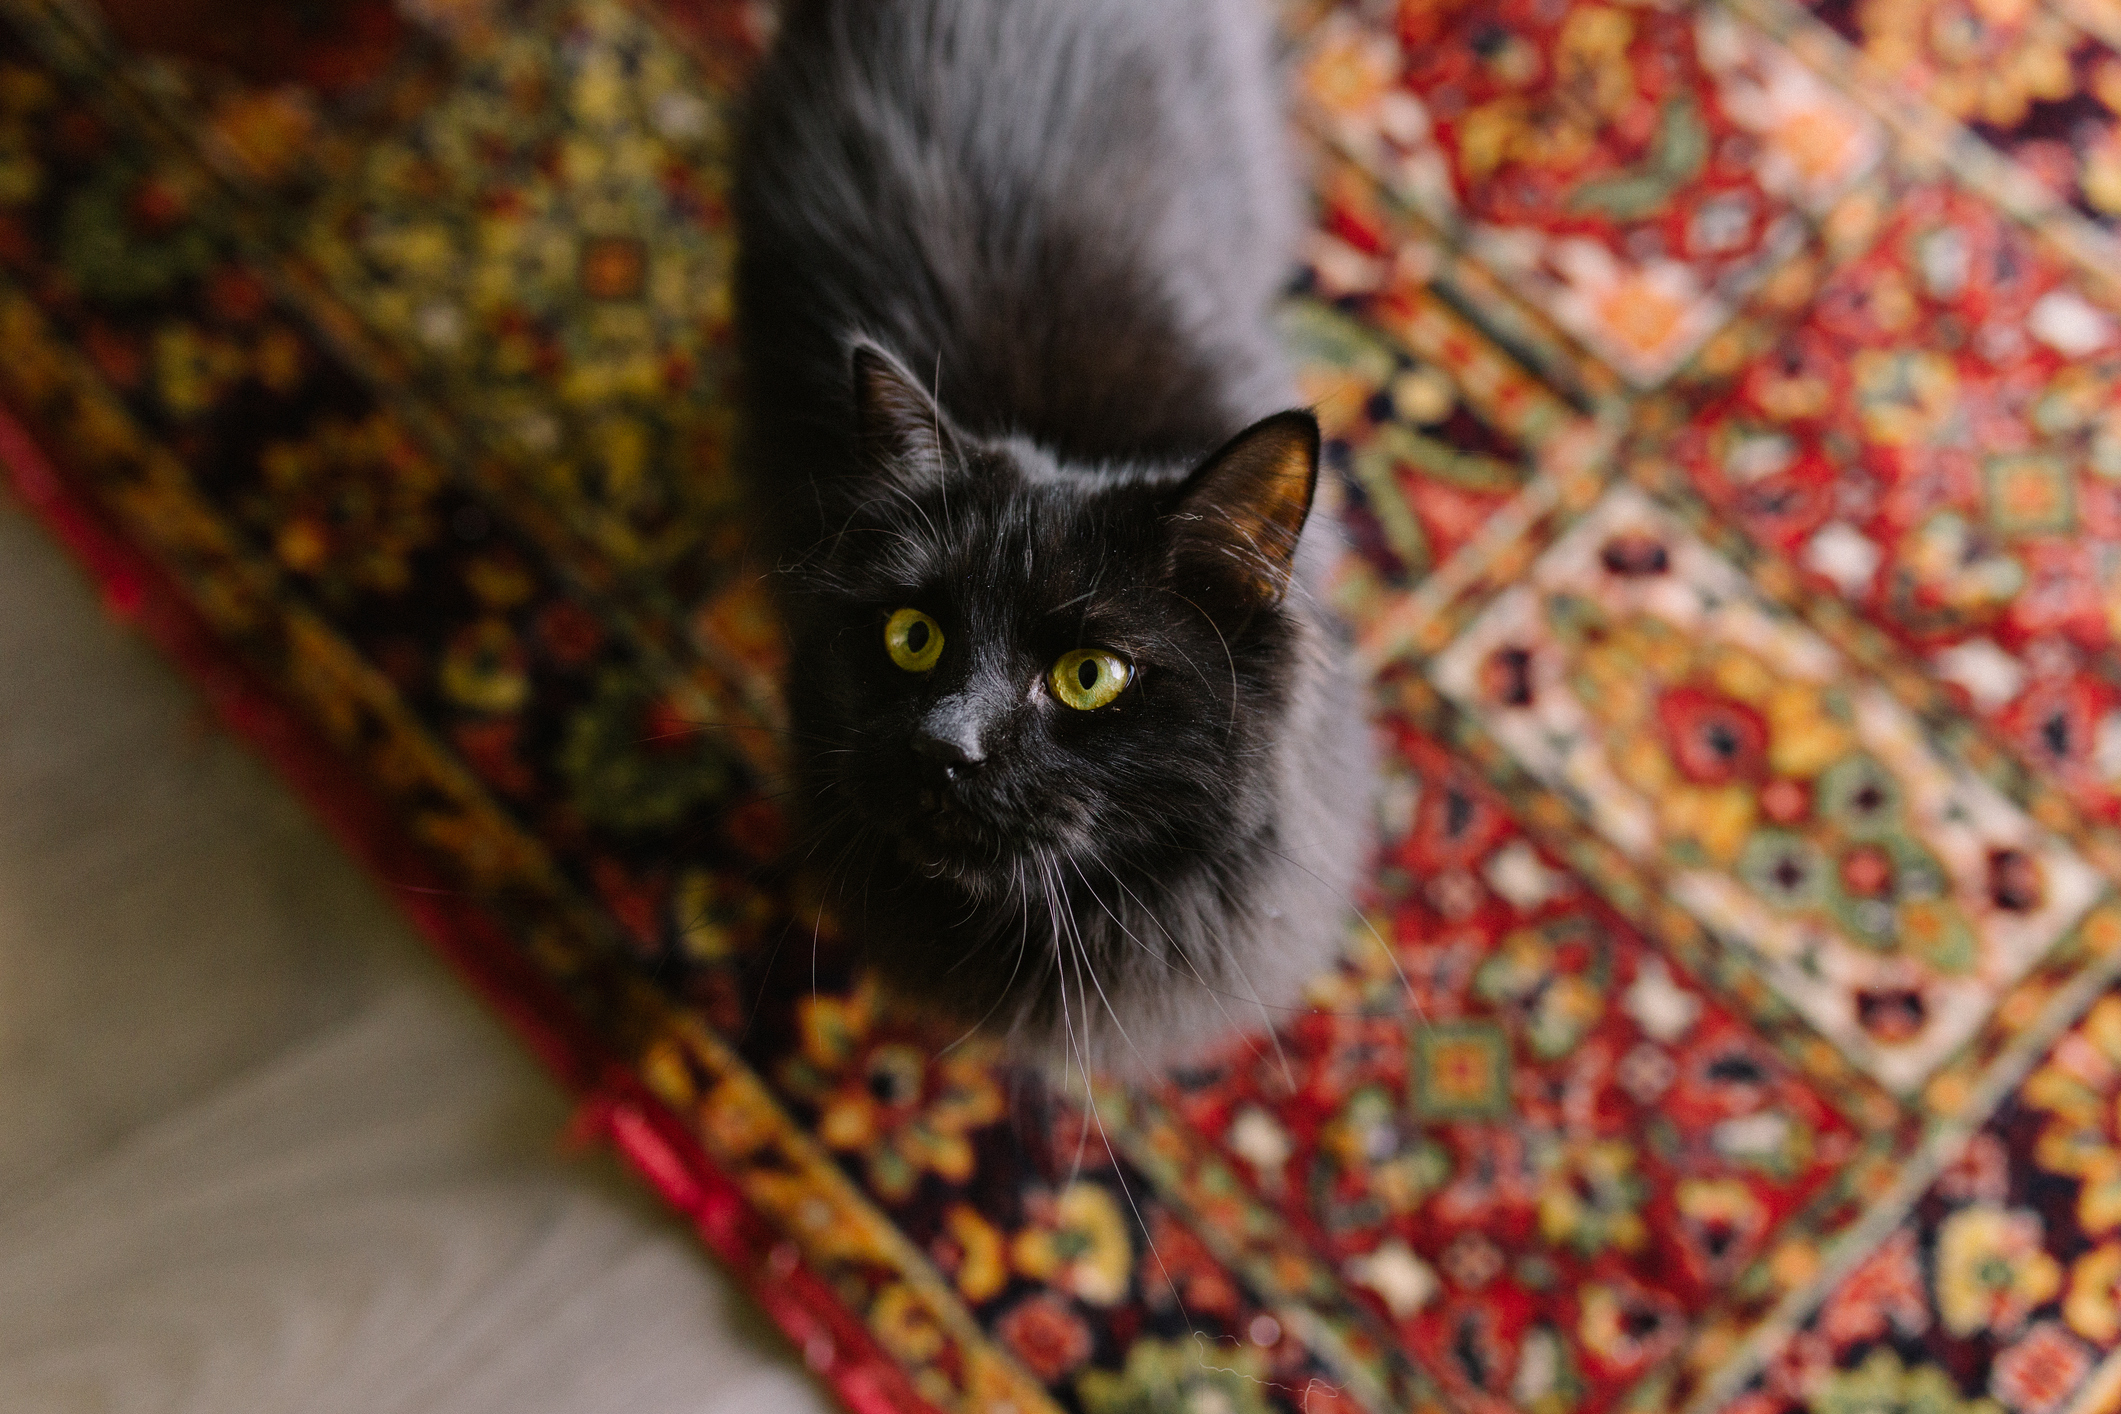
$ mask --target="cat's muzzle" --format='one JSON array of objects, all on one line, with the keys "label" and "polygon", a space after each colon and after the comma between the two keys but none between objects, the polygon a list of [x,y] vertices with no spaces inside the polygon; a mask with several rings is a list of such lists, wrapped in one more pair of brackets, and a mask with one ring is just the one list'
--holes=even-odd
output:
[{"label": "cat's muzzle", "polygon": [[948,879],[970,886],[980,885],[1005,868],[1014,834],[998,826],[967,800],[961,787],[951,782],[920,786],[912,794],[909,807],[897,825],[896,840],[900,858],[929,878]]}]

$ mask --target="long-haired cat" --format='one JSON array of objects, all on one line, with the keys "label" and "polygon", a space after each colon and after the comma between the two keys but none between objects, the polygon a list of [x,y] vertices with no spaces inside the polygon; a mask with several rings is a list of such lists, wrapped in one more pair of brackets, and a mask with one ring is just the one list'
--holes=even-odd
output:
[{"label": "long-haired cat", "polygon": [[1316,594],[1334,550],[1331,526],[1311,516],[1320,452],[1317,422],[1295,402],[1267,317],[1289,268],[1298,218],[1265,16],[1243,0],[796,0],[750,98],[737,182],[739,327],[749,386],[746,464],[763,542],[773,554],[791,661],[788,691],[803,813],[846,922],[896,992],[1008,1037],[1016,1054],[1056,1070],[1080,1062],[1140,1071],[1230,1028],[1271,1021],[1333,952],[1364,845],[1367,741],[1342,642]]}]

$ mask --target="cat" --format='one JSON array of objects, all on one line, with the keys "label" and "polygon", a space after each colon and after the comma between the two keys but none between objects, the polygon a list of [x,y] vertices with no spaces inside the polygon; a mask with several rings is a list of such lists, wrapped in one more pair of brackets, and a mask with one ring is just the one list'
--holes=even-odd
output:
[{"label": "cat", "polygon": [[1321,431],[1297,401],[1269,317],[1291,271],[1300,219],[1266,16],[1241,0],[797,0],[747,98],[735,179],[737,328],[746,379],[746,486],[783,615],[796,798],[837,908],[882,980],[899,996],[1005,1039],[1009,1053],[1053,1075],[1073,1066],[1145,1075],[1232,1029],[1284,1021],[1306,978],[1332,961],[1365,845],[1369,745],[1345,638],[1319,597],[1338,545],[1328,515],[1313,515]]}]

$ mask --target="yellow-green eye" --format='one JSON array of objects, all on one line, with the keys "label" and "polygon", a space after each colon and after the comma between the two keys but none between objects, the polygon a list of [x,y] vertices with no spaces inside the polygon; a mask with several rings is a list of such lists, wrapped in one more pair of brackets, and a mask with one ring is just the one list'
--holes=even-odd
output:
[{"label": "yellow-green eye", "polygon": [[885,626],[885,641],[888,653],[895,665],[908,672],[925,673],[937,665],[943,646],[943,631],[933,618],[915,609],[902,607],[891,615]]},{"label": "yellow-green eye", "polygon": [[1067,705],[1078,710],[1092,710],[1108,704],[1116,698],[1131,679],[1133,665],[1124,657],[1107,649],[1078,649],[1065,654],[1055,663],[1050,675],[1050,683],[1055,694]]}]

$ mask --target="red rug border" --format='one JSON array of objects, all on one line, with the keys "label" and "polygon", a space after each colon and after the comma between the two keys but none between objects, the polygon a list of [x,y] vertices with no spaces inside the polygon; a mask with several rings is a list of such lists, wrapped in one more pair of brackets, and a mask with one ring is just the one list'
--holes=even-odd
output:
[{"label": "red rug border", "polygon": [[811,1370],[855,1414],[940,1414],[787,1241],[686,1131],[683,1122],[593,1033],[484,912],[463,898],[394,827],[390,813],[355,770],[228,647],[189,603],[168,573],[127,537],[85,491],[70,484],[11,405],[0,401],[0,467],[19,502],[94,582],[112,619],[141,633],[195,686],[221,726],[260,755],[342,848],[385,890],[443,960],[496,1012],[545,1067],[581,1104],[570,1134],[608,1140],[631,1170],[685,1219],[736,1282],[763,1308]]}]

